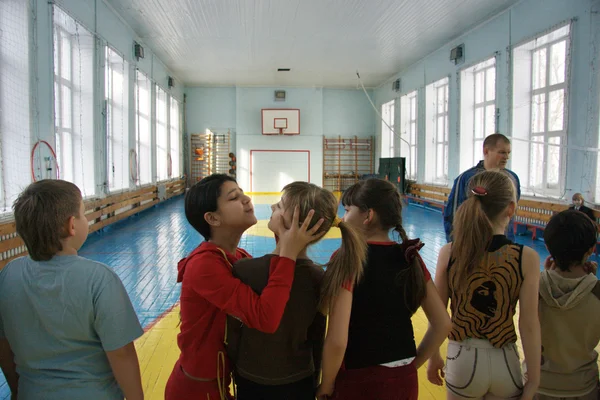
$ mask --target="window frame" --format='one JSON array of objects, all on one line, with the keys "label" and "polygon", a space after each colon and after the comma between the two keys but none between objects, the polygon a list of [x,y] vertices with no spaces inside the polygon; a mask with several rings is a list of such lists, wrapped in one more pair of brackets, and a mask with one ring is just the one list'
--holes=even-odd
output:
[{"label": "window frame", "polygon": [[[109,45],[105,45],[105,112],[106,140],[107,151],[106,152],[106,166],[107,188],[109,193],[121,192],[130,188],[131,173],[128,161],[129,137],[129,109],[128,105],[129,93],[129,64],[123,55]],[[115,64],[116,66],[120,63],[109,60],[114,57],[118,57],[122,66],[123,78],[123,91],[121,95],[122,104],[118,104],[113,98],[112,73]],[[118,171],[115,171],[114,148],[115,145],[120,145],[125,151],[122,158],[123,164],[120,172],[121,186],[116,186]],[[121,107],[122,119],[123,117],[121,137],[113,135],[113,107]]]},{"label": "window frame", "polygon": [[[163,182],[169,180],[169,169],[168,165],[169,149],[169,93],[158,84],[154,84],[155,100],[155,116],[154,121],[156,134],[154,143],[156,158],[156,167],[155,182]],[[159,118],[159,95],[164,94],[164,121]],[[164,149],[161,145],[163,143],[162,138],[159,138],[159,127],[163,129],[165,134],[164,141]],[[164,167],[164,171],[162,171],[162,167]]]},{"label": "window frame", "polygon": [[408,154],[406,166],[407,175],[407,179],[414,180],[416,181],[418,176],[418,116],[418,89],[413,90],[413,91],[406,93],[400,97],[400,114],[402,123],[401,132],[401,138],[402,142],[400,143],[401,153],[403,148],[408,147]]},{"label": "window frame", "polygon": [[[168,176],[169,178],[178,177],[181,175],[181,103],[171,95],[169,97],[169,106],[168,139],[169,151],[168,151],[170,163]],[[173,144],[174,142],[173,135],[174,133],[177,140],[177,148],[175,153],[174,151]],[[177,104],[177,109],[175,113],[173,111],[173,104]],[[176,166],[176,171],[174,171],[174,166]],[[175,118],[176,124],[173,121]]]},{"label": "window frame", "polygon": [[[525,179],[521,178],[522,194],[553,198],[562,198],[566,189],[566,161],[568,144],[569,114],[569,107],[573,36],[572,20],[554,26],[537,35],[522,41],[511,48],[511,69],[512,91],[510,113],[511,111],[511,133],[515,142],[526,142],[517,148],[513,143],[513,168],[525,175]],[[552,56],[552,47],[564,41],[564,76],[562,82],[551,84]],[[562,130],[551,130],[549,126],[550,93],[562,92]],[[535,89],[535,62],[536,52],[545,50],[544,85]],[[521,119],[515,116],[517,107],[524,106],[514,99],[518,96],[521,103],[526,100],[527,114],[527,125],[521,123]],[[543,103],[543,128],[537,132],[534,128],[534,112]],[[528,77],[527,88],[522,90],[516,82],[517,76],[522,84],[521,74]],[[551,156],[559,158],[555,168],[547,168]],[[557,182],[549,182],[552,173]],[[543,96],[543,101],[537,101],[538,96]],[[559,144],[553,144],[551,140],[558,140]],[[524,60],[527,64],[525,72]],[[565,29],[565,33],[559,32]]]},{"label": "window frame", "polygon": [[[141,186],[153,184],[152,163],[152,150],[154,146],[153,142],[152,133],[152,82],[146,74],[138,69],[136,69],[135,74],[134,90],[135,102],[135,138],[136,164],[137,174],[135,184]],[[144,86],[142,90],[146,91],[147,101],[147,109],[141,110],[140,95],[140,90],[142,84]],[[143,141],[141,137],[141,127],[140,120],[142,119],[146,122],[148,142]],[[147,162],[147,168],[145,172],[142,172],[142,165]],[[145,161],[141,161],[143,155],[147,156]],[[141,179],[146,176],[148,179]]]},{"label": "window frame", "polygon": [[[381,125],[381,140],[380,153],[382,158],[388,158],[395,157],[394,128],[395,124],[395,113],[396,99],[393,99],[381,105],[381,114],[382,118]],[[389,142],[389,146],[384,149],[385,142]],[[384,135],[386,132],[388,136],[387,140],[384,139]],[[385,116],[389,116],[390,117],[386,120]],[[392,129],[388,128],[391,127]]]}]

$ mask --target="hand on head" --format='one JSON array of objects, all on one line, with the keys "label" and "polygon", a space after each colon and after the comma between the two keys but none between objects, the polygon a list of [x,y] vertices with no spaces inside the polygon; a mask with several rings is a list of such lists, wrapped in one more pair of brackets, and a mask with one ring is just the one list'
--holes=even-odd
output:
[{"label": "hand on head", "polygon": [[596,262],[592,261],[586,261],[583,266],[584,270],[587,274],[591,273],[596,274],[598,266]]},{"label": "hand on head", "polygon": [[545,261],[544,264],[544,269],[547,270],[552,270],[556,268],[556,266],[554,260],[551,256],[548,256]]},{"label": "hand on head", "polygon": [[296,206],[293,213],[292,222],[288,229],[285,225],[283,215],[278,216],[281,219],[278,225],[278,232],[273,232],[277,235],[282,250],[281,255],[286,257],[290,255],[297,256],[299,252],[311,243],[320,239],[326,232],[317,233],[324,220],[323,218],[316,222],[312,228],[308,229],[311,223],[312,218],[314,214],[314,210],[310,210],[305,220],[300,224],[299,218],[300,210],[298,206]]}]

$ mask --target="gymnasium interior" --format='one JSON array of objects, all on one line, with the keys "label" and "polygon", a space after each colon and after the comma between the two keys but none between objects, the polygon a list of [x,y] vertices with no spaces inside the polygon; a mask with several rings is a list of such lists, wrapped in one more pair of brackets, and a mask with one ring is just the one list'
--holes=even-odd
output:
[{"label": "gymnasium interior", "polygon": [[[433,276],[440,247],[447,243],[441,215],[456,176],[482,159],[483,139],[496,131],[510,138],[513,150],[507,167],[519,175],[522,194],[514,222],[518,242],[536,249],[543,263],[548,254],[543,238],[544,227],[552,215],[569,207],[574,193],[581,193],[598,221],[600,198],[600,73],[600,0],[243,0],[1,0],[0,7],[0,268],[28,252],[15,227],[11,204],[30,182],[59,178],[75,183],[83,193],[90,234],[79,255],[107,264],[122,279],[145,333],[136,343],[146,399],[163,399],[165,384],[179,355],[177,344],[180,286],[176,283],[177,263],[203,241],[184,216],[185,190],[212,172],[230,174],[252,199],[258,223],[246,232],[239,245],[255,257],[272,252],[276,242],[266,225],[283,186],[294,181],[309,181],[340,195],[355,182],[374,176],[392,181],[404,197],[403,219],[407,235],[423,241],[422,257]],[[313,260],[324,265],[340,244],[339,230],[333,229],[308,251]],[[421,367],[419,399],[445,399],[445,389],[429,383]],[[427,329],[427,318],[421,310],[413,318],[417,344]],[[11,399],[8,387],[0,374],[0,399]]]}]

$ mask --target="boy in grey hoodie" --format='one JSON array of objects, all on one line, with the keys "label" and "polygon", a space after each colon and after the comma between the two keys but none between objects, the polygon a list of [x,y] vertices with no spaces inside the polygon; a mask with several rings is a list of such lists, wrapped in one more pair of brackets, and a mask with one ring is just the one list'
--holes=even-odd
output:
[{"label": "boy in grey hoodie", "polygon": [[600,291],[600,285],[595,275],[595,268],[586,262],[596,246],[596,229],[592,221],[583,213],[573,210],[568,210],[555,215],[549,222],[544,233],[544,240],[552,258],[546,261],[546,270],[541,273],[539,312],[541,328],[542,346],[541,379],[538,391],[538,399],[545,400],[561,398],[593,400],[599,399],[599,372],[597,363],[598,355],[595,349],[600,340]]}]

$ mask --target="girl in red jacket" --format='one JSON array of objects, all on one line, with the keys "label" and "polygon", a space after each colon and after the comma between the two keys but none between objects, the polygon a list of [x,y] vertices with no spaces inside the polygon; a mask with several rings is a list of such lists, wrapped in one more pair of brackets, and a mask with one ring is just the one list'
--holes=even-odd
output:
[{"label": "girl in red jacket", "polygon": [[230,366],[224,351],[224,339],[226,332],[226,315],[230,314],[238,318],[249,327],[272,333],[278,328],[288,299],[293,279],[296,257],[307,244],[320,237],[317,233],[323,220],[318,221],[311,229],[307,230],[314,212],[310,212],[301,227],[299,223],[299,211],[295,210],[291,227],[278,232],[282,252],[271,260],[268,284],[259,296],[231,274],[232,264],[242,258],[251,257],[246,251],[237,247],[243,233],[257,222],[250,198],[244,194],[232,177],[220,174],[213,174],[194,185],[185,196],[185,212],[187,220],[206,240],[187,257],[178,263],[178,282],[182,282],[180,302],[181,312],[181,323],[178,343],[181,353],[168,381],[165,392],[165,400],[210,399],[232,399],[229,392],[230,378]]}]

